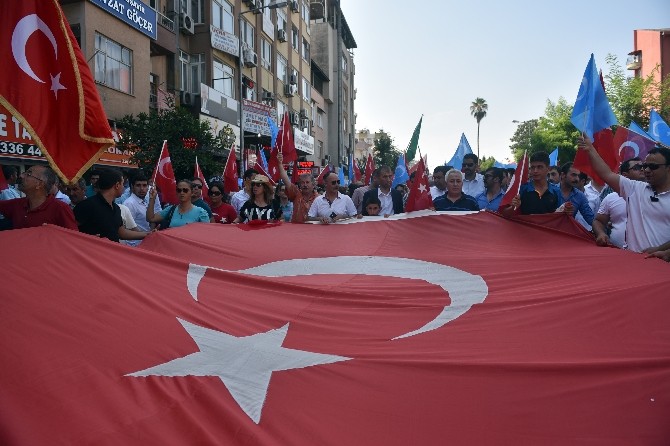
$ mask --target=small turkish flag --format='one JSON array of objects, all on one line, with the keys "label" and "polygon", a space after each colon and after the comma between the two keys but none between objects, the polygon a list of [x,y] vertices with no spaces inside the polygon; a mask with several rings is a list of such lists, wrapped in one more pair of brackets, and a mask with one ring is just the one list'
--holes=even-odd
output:
[{"label": "small turkish flag", "polygon": [[277,137],[276,147],[278,151],[282,153],[283,157],[284,163],[288,163],[292,161],[296,161],[298,157],[295,145],[293,131],[288,114],[288,112],[285,112]]},{"label": "small turkish flag", "polygon": [[331,172],[330,167],[330,165],[326,165],[321,171],[318,176],[316,180],[317,185],[323,185],[324,183],[324,178]]},{"label": "small turkish flag", "polygon": [[375,163],[371,153],[370,155],[369,153],[367,160],[365,168],[365,185],[369,185],[371,181],[373,171],[375,170]]},{"label": "small turkish flag", "polygon": [[263,174],[267,176],[276,184],[280,179],[279,164],[277,156],[278,151],[277,147],[271,150],[270,158],[268,161],[268,171],[266,172],[262,167],[261,163],[256,162],[256,170],[263,171]]},{"label": "small turkish flag", "polygon": [[226,193],[235,192],[239,191],[238,174],[236,158],[236,150],[235,146],[232,146],[224,168],[223,176],[224,182],[224,189]]},{"label": "small turkish flag", "polygon": [[196,155],[195,164],[194,178],[199,178],[201,181],[203,186],[202,189],[202,196],[204,200],[208,197],[208,193],[209,189],[208,185],[198,163],[198,160]]},{"label": "small turkish flag", "polygon": [[638,157],[642,160],[644,160],[649,152],[654,148],[656,143],[652,140],[622,126],[619,126],[616,131],[613,144],[618,157],[621,162],[628,160],[634,157]]},{"label": "small turkish flag", "polygon": [[353,169],[354,173],[355,181],[359,181],[362,179],[363,175],[356,160],[354,160],[353,163]]},{"label": "small turkish flag", "polygon": [[[279,179],[275,180],[275,177],[270,173],[265,170],[260,162],[257,162],[253,168],[260,174],[268,177],[272,186],[275,186],[278,180]],[[275,157],[275,164],[272,163],[272,156],[269,162],[269,168],[276,172],[278,177],[279,176]]]},{"label": "small turkish flag", "polygon": [[[593,145],[600,156],[612,171],[616,171],[620,162],[616,148],[615,150],[613,132],[609,127],[594,134],[594,138]],[[592,167],[588,153],[582,150],[578,150],[573,163],[573,167],[585,173],[589,176],[597,183],[604,184],[604,180],[602,180]]]},{"label": "small turkish flag", "polygon": [[167,141],[165,139],[160,153],[156,167],[153,173],[152,179],[155,186],[161,193],[161,199],[163,203],[177,204],[178,202],[176,191],[176,181],[167,145]]},{"label": "small turkish flag", "polygon": [[528,181],[529,169],[529,161],[527,153],[525,151],[522,160],[517,165],[514,176],[511,180],[507,190],[501,201],[499,207],[499,211],[510,205],[515,196],[519,194],[522,184]]},{"label": "small turkish flag", "polygon": [[434,207],[430,193],[430,188],[428,178],[425,167],[423,158],[416,164],[416,173],[415,178],[411,185],[405,208],[405,211],[408,212],[428,209]]},{"label": "small turkish flag", "polygon": [[65,18],[57,0],[3,0],[0,4],[0,15],[3,19],[3,25],[0,29],[0,54],[4,55],[3,73],[0,77],[0,102],[28,131],[57,174],[66,182],[75,182],[92,165],[107,148],[115,144],[92,74]]}]

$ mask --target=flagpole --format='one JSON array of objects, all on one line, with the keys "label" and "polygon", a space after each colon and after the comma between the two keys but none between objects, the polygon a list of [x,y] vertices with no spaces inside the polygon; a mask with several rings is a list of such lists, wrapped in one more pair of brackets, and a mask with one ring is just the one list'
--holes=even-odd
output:
[{"label": "flagpole", "polygon": [[158,159],[157,164],[154,170],[152,178],[152,184],[155,184],[156,179],[158,171],[158,164],[162,158],[163,156],[164,150],[168,140],[164,140],[163,143]]}]

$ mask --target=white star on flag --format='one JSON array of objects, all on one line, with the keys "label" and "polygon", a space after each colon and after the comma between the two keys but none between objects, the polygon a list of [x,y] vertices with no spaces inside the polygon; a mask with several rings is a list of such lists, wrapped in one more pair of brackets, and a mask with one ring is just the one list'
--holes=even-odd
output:
[{"label": "white star on flag", "polygon": [[426,192],[427,189],[426,189],[425,185],[421,183],[420,185],[419,183],[418,190],[422,193]]},{"label": "white star on flag", "polygon": [[256,423],[260,422],[261,413],[272,373],[278,371],[297,369],[349,360],[352,358],[285,348],[282,344],[288,332],[289,323],[280,328],[244,337],[237,337],[219,331],[201,327],[184,320],[177,319],[197,344],[199,351],[165,363],[126,375],[135,377],[148,376],[215,376],[219,377],[243,411]]},{"label": "white star on flag", "polygon": [[50,74],[51,80],[51,86],[50,90],[53,91],[56,98],[57,100],[57,96],[58,90],[62,89],[66,89],[67,88],[60,83],[60,79],[61,73],[59,73],[55,76],[51,76]]}]

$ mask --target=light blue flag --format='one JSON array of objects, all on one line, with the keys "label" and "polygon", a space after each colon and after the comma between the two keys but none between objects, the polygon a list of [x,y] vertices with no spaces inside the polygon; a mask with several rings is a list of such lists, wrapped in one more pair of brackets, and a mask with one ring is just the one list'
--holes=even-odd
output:
[{"label": "light blue flag", "polygon": [[594,133],[617,124],[617,120],[611,108],[600,80],[599,74],[592,54],[584,74],[573,110],[571,121],[576,128],[588,136],[593,141],[594,137]]},{"label": "light blue flag", "polygon": [[348,182],[346,182],[344,174],[344,168],[343,168],[340,166],[338,174],[338,178],[340,182],[341,185],[346,186],[348,185]]},{"label": "light blue flag", "polygon": [[267,117],[268,123],[271,133],[271,148],[275,148],[276,141],[279,130],[277,125],[268,113]]},{"label": "light blue flag", "polygon": [[505,164],[500,162],[496,160],[494,163],[493,167],[501,168],[504,169],[515,168],[517,167],[517,163],[513,163]]},{"label": "light blue flag", "polygon": [[261,164],[263,168],[267,173],[268,171],[268,164],[267,159],[265,155],[264,151],[262,148],[257,151],[260,153],[260,158]]},{"label": "light blue flag", "polygon": [[552,166],[557,166],[558,160],[558,147],[557,147],[549,154],[549,158],[550,162],[549,165]]},{"label": "light blue flag", "polygon": [[462,169],[463,158],[466,154],[473,153],[473,152],[463,132],[458,147],[455,153],[451,159],[446,165],[451,166],[458,170]]},{"label": "light blue flag", "polygon": [[397,166],[394,173],[394,178],[392,183],[392,187],[395,188],[399,184],[403,184],[409,181],[409,175],[406,167],[405,160],[405,154],[401,153],[398,159]]},{"label": "light blue flag", "polygon": [[652,108],[650,114],[650,124],[648,133],[651,135],[652,139],[663,144],[663,145],[670,146],[670,128],[660,115],[656,110]]},{"label": "light blue flag", "polygon": [[646,132],[643,128],[633,121],[631,121],[631,122],[628,129],[631,131],[651,140],[653,140],[653,137]]}]

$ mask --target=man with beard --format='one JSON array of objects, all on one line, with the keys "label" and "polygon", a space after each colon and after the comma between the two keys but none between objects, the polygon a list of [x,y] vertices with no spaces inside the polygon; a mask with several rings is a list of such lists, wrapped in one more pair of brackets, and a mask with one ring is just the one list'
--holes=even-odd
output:
[{"label": "man with beard", "polygon": [[495,167],[490,167],[485,171],[484,180],[486,190],[474,198],[477,200],[479,208],[482,210],[486,209],[492,211],[498,211],[499,206],[504,194],[501,188],[504,174],[502,169]]},{"label": "man with beard", "polygon": [[315,189],[316,184],[312,175],[308,173],[302,174],[298,177],[299,185],[292,184],[288,175],[283,166],[283,153],[277,153],[280,176],[285,185],[285,191],[288,198],[293,204],[293,210],[291,218],[291,223],[304,223],[308,217],[308,212],[314,200],[318,195]]},{"label": "man with beard", "polygon": [[478,168],[478,157],[474,154],[470,153],[465,155],[464,155],[462,164],[464,176],[463,181],[463,193],[470,196],[475,197],[485,191],[484,180],[483,176],[477,172]]},{"label": "man with beard", "polygon": [[[150,224],[146,219],[146,212],[149,201],[149,190],[148,179],[143,172],[139,172],[132,178],[131,185],[132,193],[123,203],[129,210],[139,230],[149,232],[154,229],[154,225]],[[154,206],[154,213],[159,213],[162,209],[157,196]],[[136,246],[140,244],[140,240],[128,240],[127,245]]]},{"label": "man with beard", "polygon": [[561,166],[560,185],[562,203],[572,203],[572,214],[580,224],[590,231],[594,216],[586,196],[578,187],[580,182],[580,171],[574,168],[573,163],[569,162]]},{"label": "man with beard", "polygon": [[357,211],[355,205],[350,197],[339,192],[340,181],[336,172],[331,172],[324,177],[325,189],[324,195],[319,197],[314,200],[308,212],[308,220],[313,221],[319,221],[325,224],[334,223],[337,221],[353,217],[357,215]]},{"label": "man with beard", "polygon": [[14,229],[26,228],[40,226],[44,224],[53,224],[77,231],[77,225],[71,208],[66,204],[56,199],[48,193],[56,183],[57,178],[52,169],[46,166],[38,165],[30,168],[19,176],[19,190],[27,195],[22,198],[17,198],[0,202],[0,212],[11,221]]}]

